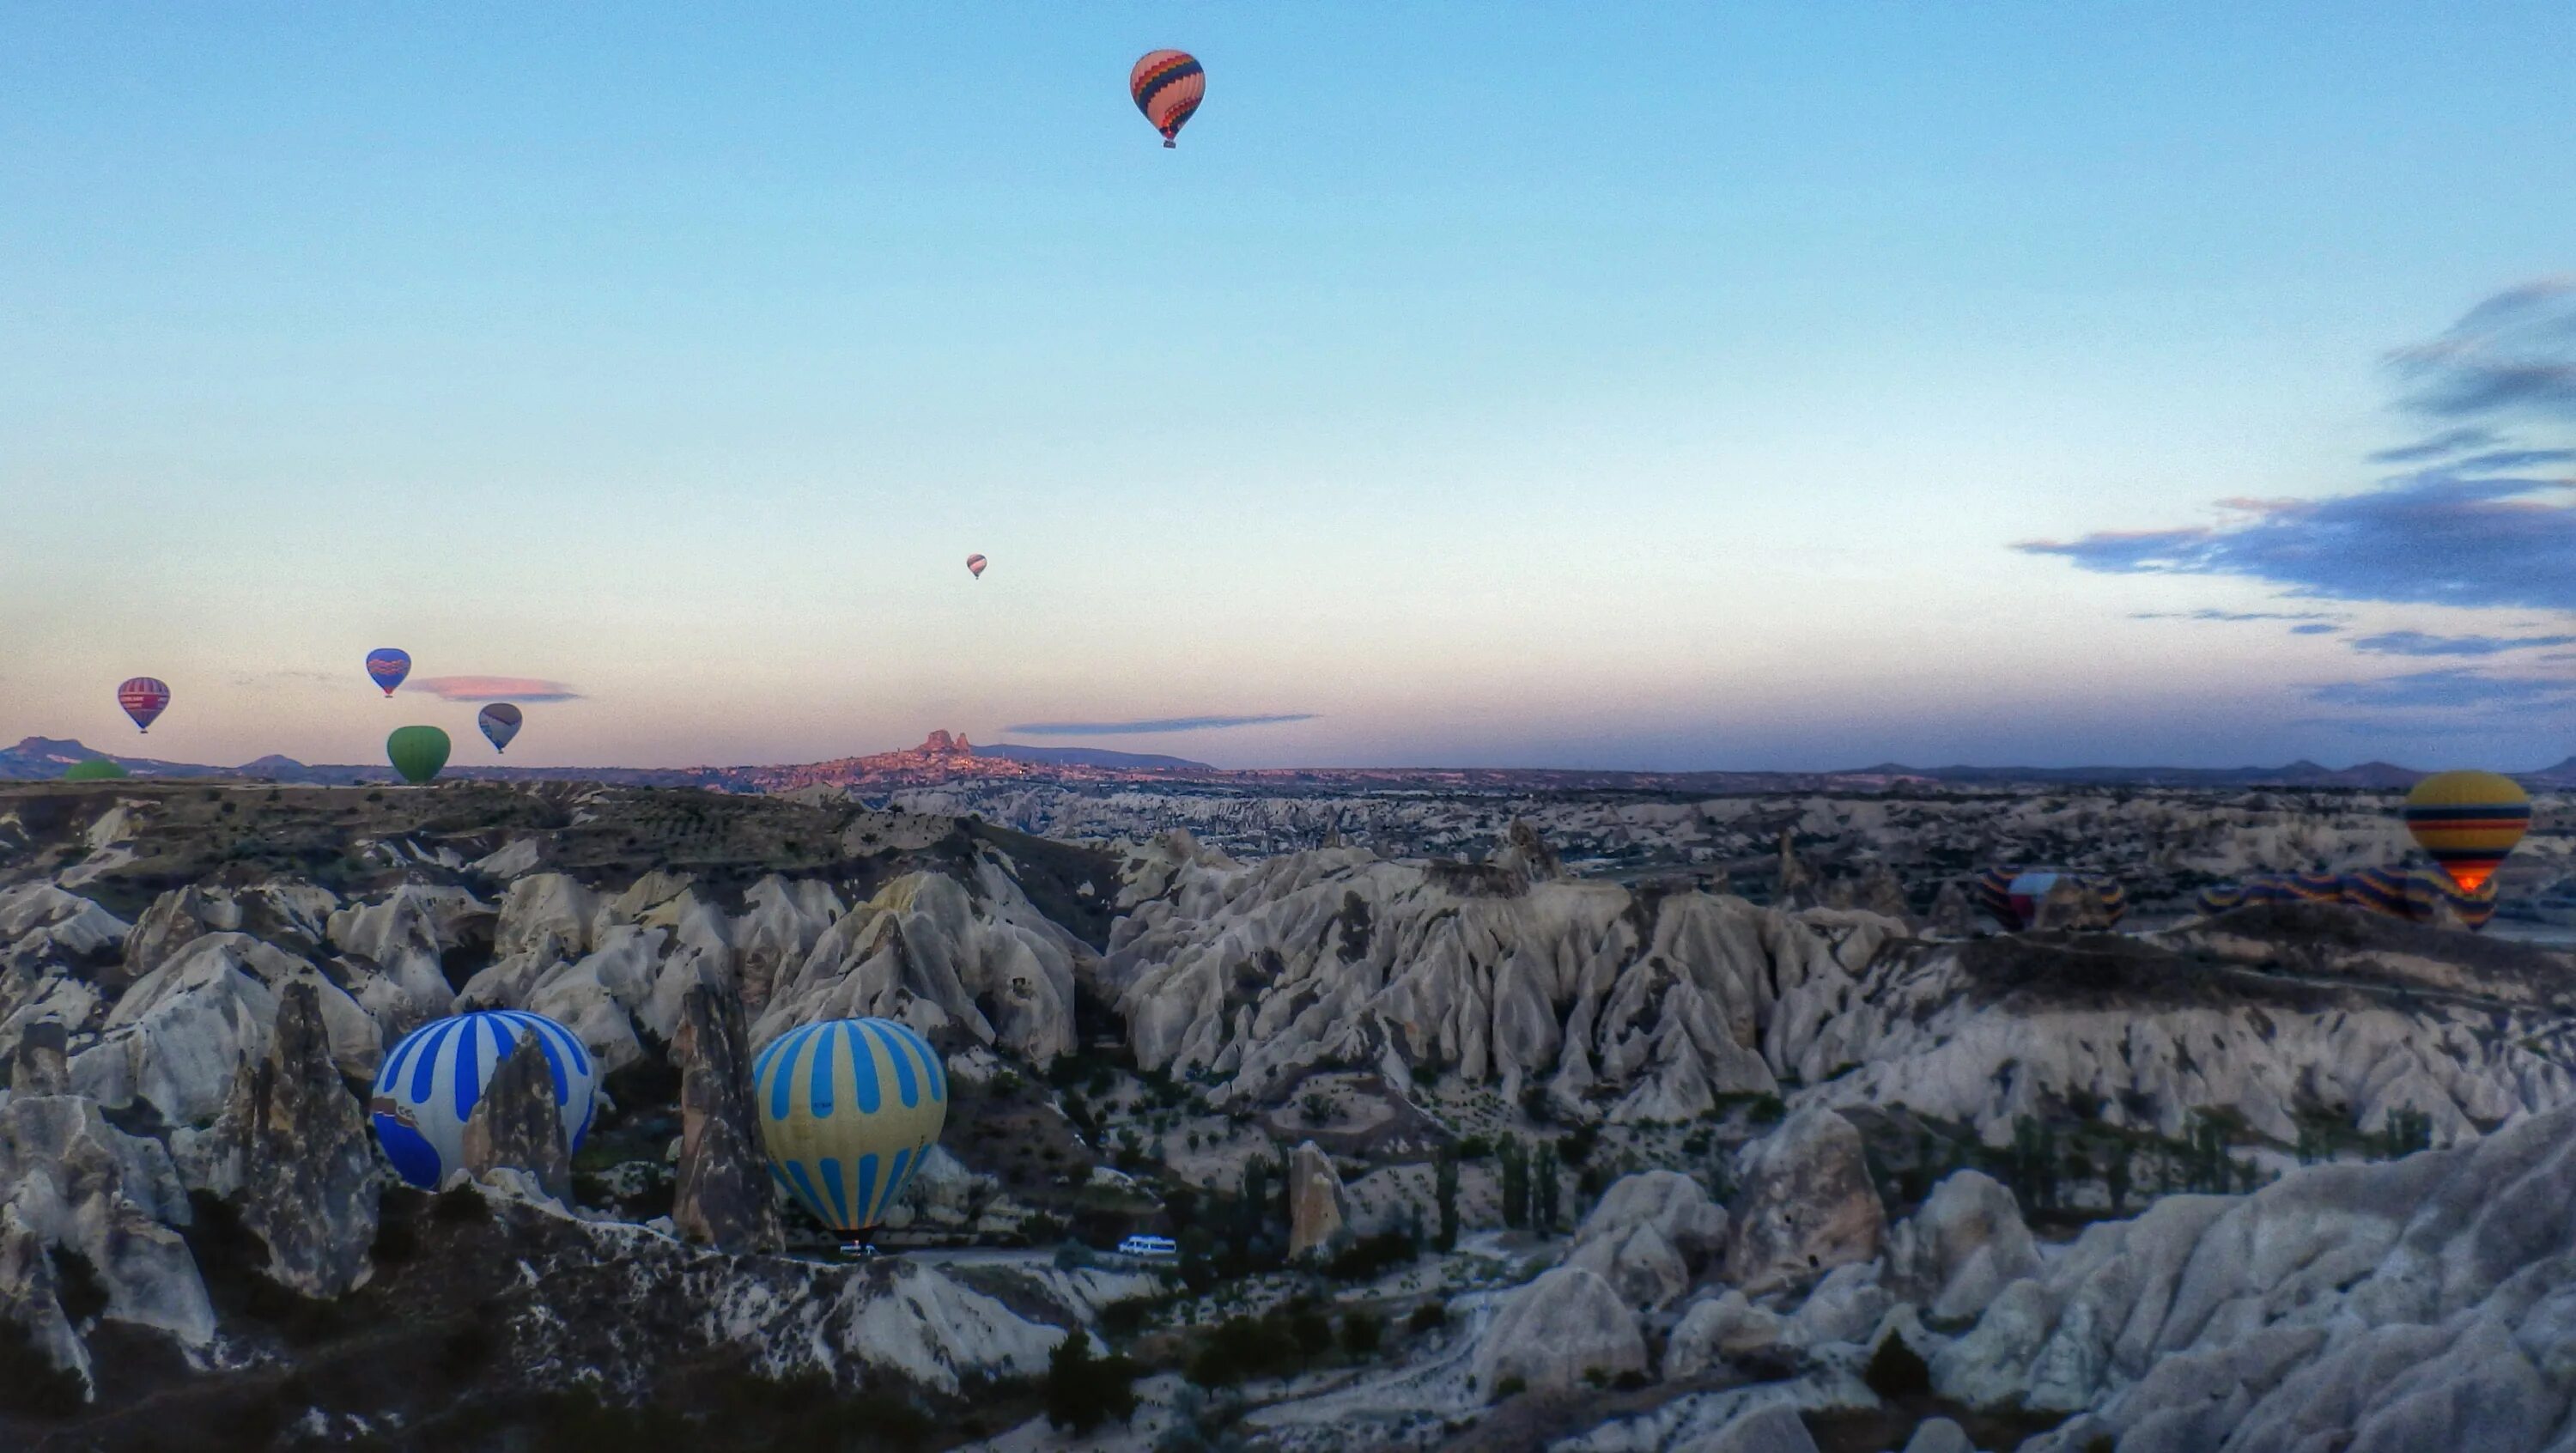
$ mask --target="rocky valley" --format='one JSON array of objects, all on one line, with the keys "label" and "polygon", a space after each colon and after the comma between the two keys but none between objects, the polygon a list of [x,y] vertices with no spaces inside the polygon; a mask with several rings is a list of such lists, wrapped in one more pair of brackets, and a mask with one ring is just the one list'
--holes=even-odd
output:
[{"label": "rocky valley", "polygon": [[[2257,870],[2343,871],[2405,856],[2388,786],[1913,782],[1626,787],[1144,781],[1000,773],[964,781],[777,781],[772,795],[577,781],[465,781],[422,789],[226,778],[0,788],[0,1448],[700,1448],[1581,1450],[1585,1453],[2576,1449],[2576,959],[2549,942],[2576,914],[2576,840],[2547,794],[2487,934],[2298,902],[2197,917],[2194,891]],[[938,1047],[954,1090],[944,1134],[866,1257],[771,1193],[742,1110],[749,1057],[803,1023],[861,1014],[903,1021]],[[460,1008],[525,1008],[570,1028],[601,1072],[597,1121],[568,1159],[502,1121],[476,1122],[472,1172],[433,1192],[402,1185],[368,1131],[366,1091],[401,1036]],[[2048,861],[2121,879],[2130,919],[2006,934],[1969,914],[1963,881],[1981,866]],[[1134,1234],[1171,1237],[1173,1258],[1118,1254]]]}]

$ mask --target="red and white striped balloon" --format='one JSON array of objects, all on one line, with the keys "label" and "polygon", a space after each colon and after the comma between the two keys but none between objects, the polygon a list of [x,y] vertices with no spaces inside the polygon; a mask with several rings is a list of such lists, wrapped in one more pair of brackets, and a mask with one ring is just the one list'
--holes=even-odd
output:
[{"label": "red and white striped balloon", "polygon": [[140,731],[147,733],[150,726],[165,710],[171,699],[170,688],[160,680],[148,677],[135,677],[122,682],[117,692],[118,704],[135,723]]}]

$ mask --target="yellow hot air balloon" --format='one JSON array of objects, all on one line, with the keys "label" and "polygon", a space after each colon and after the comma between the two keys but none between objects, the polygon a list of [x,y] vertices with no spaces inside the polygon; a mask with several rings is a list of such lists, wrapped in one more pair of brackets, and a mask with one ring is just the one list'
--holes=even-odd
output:
[{"label": "yellow hot air balloon", "polygon": [[826,1021],[791,1029],[757,1055],[752,1074],[763,1145],[774,1179],[821,1222],[854,1243],[865,1243],[939,1136],[947,1108],[947,1083],[941,1055],[916,1031],[897,1021],[867,1018]]},{"label": "yellow hot air balloon", "polygon": [[2410,792],[2402,815],[2413,838],[2463,891],[2476,894],[2527,831],[2532,810],[2526,792],[2512,780],[2494,773],[2467,770],[2443,772],[2424,779]]}]

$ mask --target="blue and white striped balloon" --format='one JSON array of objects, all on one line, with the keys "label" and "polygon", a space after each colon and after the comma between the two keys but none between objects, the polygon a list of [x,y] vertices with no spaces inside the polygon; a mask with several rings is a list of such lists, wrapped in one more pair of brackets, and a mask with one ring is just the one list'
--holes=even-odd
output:
[{"label": "blue and white striped balloon", "polygon": [[595,1109],[596,1071],[580,1040],[562,1025],[544,1016],[517,1010],[487,1010],[461,1014],[431,1022],[405,1036],[384,1059],[370,1099],[371,1116],[378,1139],[398,1173],[412,1185],[434,1190],[462,1165],[463,1128],[502,1061],[516,1049],[532,1041],[547,1059],[568,1149],[580,1146]]},{"label": "blue and white striped balloon", "polygon": [[922,1035],[901,1022],[867,1017],[802,1025],[772,1042],[755,1059],[753,1079],[762,1137],[773,1178],[824,1224],[848,1236],[878,1225],[942,1130],[948,1099],[944,1063]]}]

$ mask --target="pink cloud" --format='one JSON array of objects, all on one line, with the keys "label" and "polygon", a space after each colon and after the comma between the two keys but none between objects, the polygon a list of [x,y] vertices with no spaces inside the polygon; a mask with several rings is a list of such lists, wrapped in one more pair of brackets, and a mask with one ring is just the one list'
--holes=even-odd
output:
[{"label": "pink cloud", "polygon": [[450,702],[490,701],[547,702],[580,699],[581,694],[568,684],[544,679],[478,675],[457,675],[413,679],[405,686],[408,691],[424,691]]}]

